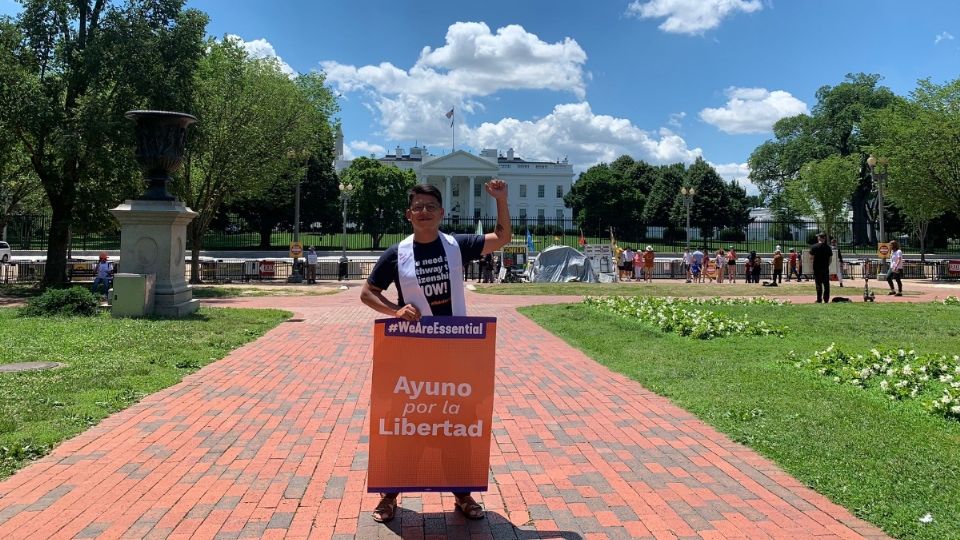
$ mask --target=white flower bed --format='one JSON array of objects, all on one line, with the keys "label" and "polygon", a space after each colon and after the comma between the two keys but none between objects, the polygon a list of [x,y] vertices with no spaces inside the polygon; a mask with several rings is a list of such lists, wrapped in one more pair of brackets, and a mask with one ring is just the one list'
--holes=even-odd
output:
[{"label": "white flower bed", "polygon": [[850,354],[836,348],[832,343],[826,350],[816,352],[810,358],[800,359],[791,350],[790,359],[797,368],[807,369],[830,378],[838,384],[847,384],[865,389],[876,387],[892,400],[916,399],[923,394],[937,397],[924,399],[923,404],[930,412],[960,421],[960,355],[955,355],[951,358],[945,355],[919,355],[913,350],[900,349],[883,352],[872,348],[868,354]]},{"label": "white flower bed", "polygon": [[782,305],[789,302],[759,298],[676,298],[603,296],[605,297],[587,297],[583,302],[598,309],[631,317],[635,317],[647,323],[655,325],[665,332],[670,332],[699,339],[709,339],[734,335],[773,335],[782,337],[786,328],[773,326],[761,321],[739,320],[696,307],[703,306],[750,305]]}]

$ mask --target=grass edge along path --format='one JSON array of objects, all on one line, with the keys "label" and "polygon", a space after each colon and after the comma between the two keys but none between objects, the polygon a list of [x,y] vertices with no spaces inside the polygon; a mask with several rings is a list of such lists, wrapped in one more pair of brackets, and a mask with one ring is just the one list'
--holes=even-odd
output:
[{"label": "grass edge along path", "polygon": [[226,356],[233,350],[255,340],[293,314],[284,311],[261,309],[230,309],[202,307],[198,313],[183,319],[116,319],[105,313],[94,317],[18,317],[16,308],[0,308],[0,364],[40,361],[62,362],[64,366],[51,370],[0,374],[0,479],[6,478],[30,462],[47,454],[58,444],[92,427],[108,416],[132,405],[147,395],[177,384],[186,376]]},{"label": "grass edge along path", "polygon": [[[895,335],[901,344],[929,353],[946,353],[959,342],[960,316],[943,321],[943,304],[894,304],[877,309],[871,304],[776,306],[735,306],[715,308],[723,313],[775,320],[796,330],[784,337],[762,336],[720,338],[706,341],[664,333],[650,325],[579,304],[549,305],[521,308],[520,312],[603,365],[634,379],[653,392],[666,397],[741,444],[751,447],[811,488],[896,537],[930,539],[960,538],[960,422],[929,415],[919,403],[892,402],[885,396],[836,383],[816,374],[796,369],[787,359],[790,350],[813,352],[834,341],[853,348],[868,348]],[[921,521],[928,513],[933,520],[927,524]],[[930,319],[941,321],[939,326],[929,324]]]}]

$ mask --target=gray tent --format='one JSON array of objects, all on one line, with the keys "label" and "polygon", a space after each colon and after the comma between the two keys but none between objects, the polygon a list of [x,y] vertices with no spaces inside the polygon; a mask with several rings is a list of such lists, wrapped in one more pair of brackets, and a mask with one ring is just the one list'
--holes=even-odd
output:
[{"label": "gray tent", "polygon": [[534,262],[530,274],[530,282],[584,282],[597,283],[598,279],[590,261],[581,252],[566,246],[553,246],[540,253]]}]

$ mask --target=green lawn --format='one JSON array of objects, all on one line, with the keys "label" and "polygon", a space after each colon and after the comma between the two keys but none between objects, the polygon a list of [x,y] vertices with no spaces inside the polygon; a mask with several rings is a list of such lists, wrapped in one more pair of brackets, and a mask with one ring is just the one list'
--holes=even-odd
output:
[{"label": "green lawn", "polygon": [[319,286],[320,287],[306,286],[264,286],[260,287],[252,286],[222,286],[192,285],[192,293],[194,298],[227,298],[250,297],[281,296],[318,296],[334,294],[340,291],[336,288]]},{"label": "green lawn", "polygon": [[45,455],[58,443],[89,428],[110,414],[125,408],[147,395],[177,383],[186,375],[225,356],[230,351],[258,337],[291,315],[287,312],[271,310],[221,309],[203,307],[195,316],[184,319],[113,319],[107,314],[92,318],[19,318],[16,309],[0,308],[0,364],[40,361],[62,362],[65,366],[54,370],[38,372],[0,373],[0,478],[7,477],[31,459]]},{"label": "green lawn", "polygon": [[[918,401],[892,402],[878,391],[836,385],[832,380],[794,367],[787,359],[790,350],[805,357],[832,344],[856,352],[866,352],[871,348],[914,348],[919,353],[957,354],[960,350],[960,310],[940,304],[858,304],[712,307],[715,311],[788,326],[786,337],[731,337],[700,341],[662,332],[642,323],[581,305],[559,305],[525,308],[520,311],[601,363],[636,380],[649,389],[667,397],[736,440],[764,454],[806,484],[896,537],[933,539],[960,538],[960,422],[930,415]],[[626,343],[636,344],[637,353],[625,357],[623,351]],[[929,512],[935,520],[928,525],[918,520]]]}]

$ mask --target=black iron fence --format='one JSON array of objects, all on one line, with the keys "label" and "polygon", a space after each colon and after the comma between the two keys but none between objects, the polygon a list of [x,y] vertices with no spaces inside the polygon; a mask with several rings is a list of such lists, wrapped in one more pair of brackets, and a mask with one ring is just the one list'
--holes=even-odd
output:
[{"label": "black iron fence", "polygon": [[[732,246],[740,253],[772,253],[778,245],[785,254],[791,247],[800,251],[814,242],[817,225],[758,220],[739,228],[691,229],[689,242],[692,247],[704,247],[711,251]],[[583,240],[591,244],[604,244],[610,241],[609,225],[593,223],[588,228],[571,220],[538,218],[513,218],[512,223],[514,240],[524,242],[529,231],[535,250],[541,250],[552,245],[579,246],[582,230],[587,233]],[[301,228],[300,239],[304,246],[313,246],[319,251],[336,251],[344,248],[351,251],[377,251],[399,241],[411,232],[408,222],[399,222],[375,235],[348,225],[347,233],[315,230],[305,223]],[[204,235],[202,249],[213,251],[265,251],[286,250],[293,238],[293,230],[275,230],[265,236],[247,229],[242,220],[236,219]],[[676,226],[638,223],[632,227],[614,230],[613,235],[621,247],[644,248],[649,245],[658,253],[680,253],[687,244],[687,231]],[[7,239],[13,250],[46,250],[50,219],[44,215],[14,216],[7,229]],[[74,234],[71,241],[71,249],[85,251],[120,248],[120,232],[116,230]],[[494,217],[474,220],[446,218],[441,225],[442,231],[452,233],[470,233],[477,229],[478,221],[483,232],[491,232],[497,223]],[[852,221],[837,224],[835,235],[844,254],[855,255],[874,255],[877,249],[871,245],[852,245]],[[960,231],[945,236],[955,238],[954,243],[943,246],[927,246],[927,254],[946,256],[960,253]],[[919,243],[908,235],[897,233],[890,236],[897,237],[906,253],[918,253]]]},{"label": "black iron fence", "polygon": [[[305,278],[307,271],[301,263],[295,267],[289,260],[259,260],[203,261],[199,264],[201,281],[205,283],[285,283],[295,271]],[[919,279],[960,280],[960,262],[947,260],[924,261],[906,259],[904,267],[904,279]],[[373,258],[362,260],[350,260],[342,274],[338,261],[320,261],[316,267],[316,280],[331,282],[342,279],[353,280],[366,279],[375,263]],[[7,264],[0,264],[0,284],[38,283],[42,280],[46,263],[19,261]],[[687,276],[680,258],[671,256],[656,258],[653,277],[657,279],[679,279]],[[848,259],[843,266],[844,278],[850,280],[863,280],[865,270],[869,271],[871,279],[879,279],[877,261],[869,259]],[[68,264],[68,275],[73,283],[88,284],[93,281],[93,261],[73,261]],[[464,268],[464,279],[471,281],[480,279],[477,263],[473,262]],[[764,258],[761,270],[761,280],[771,279],[773,267],[770,258]],[[743,258],[737,265],[737,276],[743,280],[745,273]],[[191,266],[187,260],[185,279],[191,279]],[[788,271],[785,261],[782,274],[786,277]],[[812,274],[803,276],[812,280]]]}]

